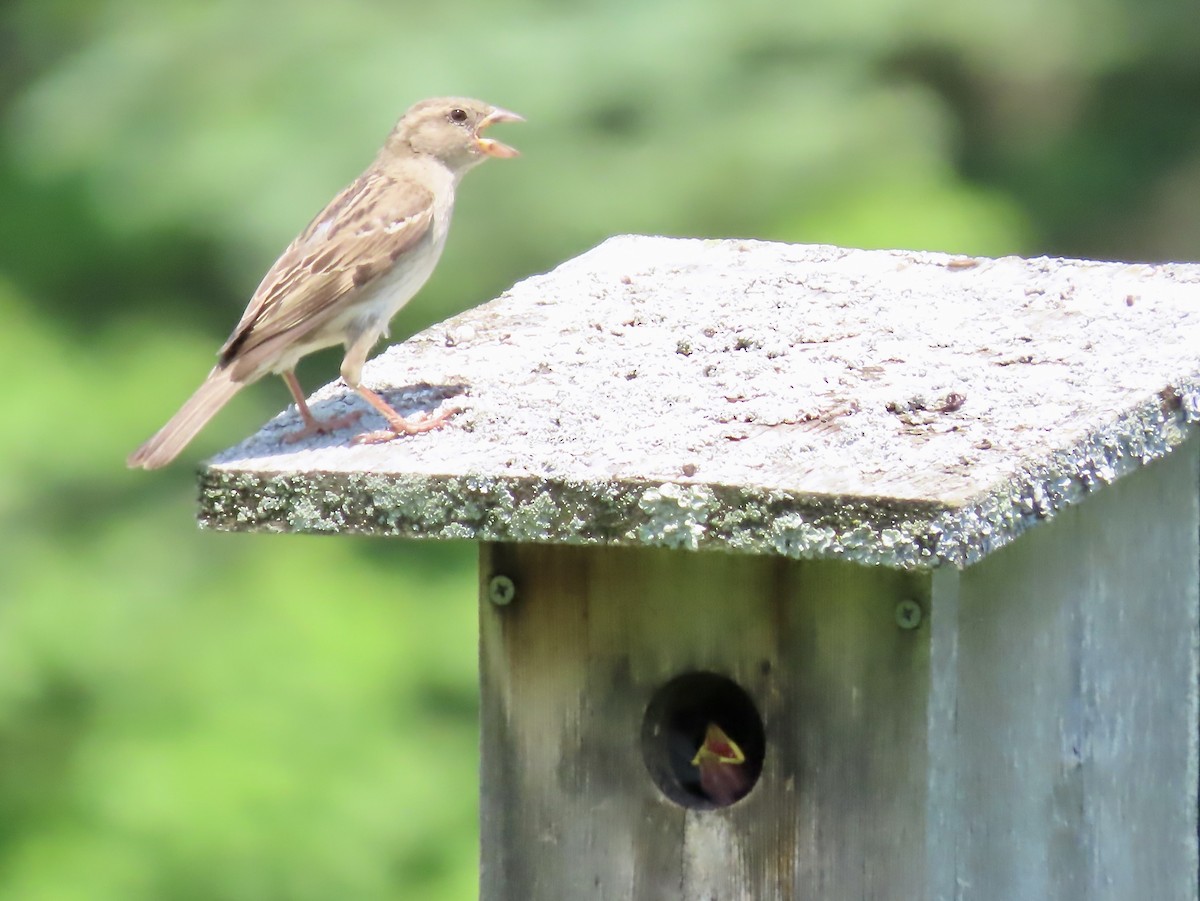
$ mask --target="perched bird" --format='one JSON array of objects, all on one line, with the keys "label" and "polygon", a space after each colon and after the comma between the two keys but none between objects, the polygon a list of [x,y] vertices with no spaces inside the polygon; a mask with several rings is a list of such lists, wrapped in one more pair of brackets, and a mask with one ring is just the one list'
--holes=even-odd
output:
[{"label": "perched bird", "polygon": [[745,756],[740,747],[715,723],[709,723],[703,741],[691,762],[699,771],[700,790],[718,806],[727,806],[745,796],[751,787],[750,778],[745,769]]},{"label": "perched bird", "polygon": [[283,376],[305,425],[285,441],[344,427],[355,421],[360,413],[320,422],[309,409],[294,370],[299,360],[310,353],[338,343],[346,346],[341,372],[344,381],[385,417],[389,430],[362,435],[360,440],[377,441],[441,428],[449,413],[408,421],[361,381],[361,371],[370,350],[386,331],[391,317],[427,282],[443,250],[459,181],[467,171],[490,157],[515,157],[518,151],[480,133],[494,123],[523,121],[521,116],[477,100],[453,97],[428,99],[413,105],[397,123],[371,165],[321,211],[285,251],[264,277],[206,380],[168,423],[127,458],[129,467],[158,468],[173,460],[216,412],[244,386],[271,372]]}]

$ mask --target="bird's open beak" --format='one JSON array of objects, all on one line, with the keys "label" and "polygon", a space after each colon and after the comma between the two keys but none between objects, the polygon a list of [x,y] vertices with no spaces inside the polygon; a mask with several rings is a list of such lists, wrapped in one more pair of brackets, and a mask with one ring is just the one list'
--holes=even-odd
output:
[{"label": "bird's open beak", "polygon": [[729,765],[742,765],[745,761],[745,756],[740,747],[715,723],[710,723],[707,727],[704,740],[691,762],[693,766],[698,766],[704,761]]},{"label": "bird's open beak", "polygon": [[478,125],[476,137],[477,148],[486,155],[498,158],[510,158],[518,156],[519,152],[510,146],[491,138],[480,137],[479,133],[491,125],[496,123],[525,121],[523,117],[510,111],[495,107]]}]

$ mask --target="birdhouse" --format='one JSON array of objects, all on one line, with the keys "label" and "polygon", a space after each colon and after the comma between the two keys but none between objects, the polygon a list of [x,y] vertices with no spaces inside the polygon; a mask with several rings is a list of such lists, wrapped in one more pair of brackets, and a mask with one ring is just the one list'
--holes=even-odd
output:
[{"label": "birdhouse", "polygon": [[[381,354],[364,379],[406,414],[448,405],[459,409],[444,430],[380,445],[352,446],[347,432],[286,445],[290,412],[204,467],[200,520],[217,529],[346,533],[479,542],[483,901],[590,899],[1196,899],[1200,572],[1200,265],[1136,265],[1044,259],[984,259],[750,242],[620,237]],[[314,396],[318,414],[360,402],[337,383]]]}]

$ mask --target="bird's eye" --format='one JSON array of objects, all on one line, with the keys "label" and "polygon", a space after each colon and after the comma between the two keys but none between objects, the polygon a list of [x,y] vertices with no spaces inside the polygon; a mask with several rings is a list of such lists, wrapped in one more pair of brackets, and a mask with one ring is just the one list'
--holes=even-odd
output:
[{"label": "bird's eye", "polygon": [[460,108],[455,108],[450,111],[449,116],[450,120],[455,123],[462,123],[466,121],[468,117],[466,111]]}]

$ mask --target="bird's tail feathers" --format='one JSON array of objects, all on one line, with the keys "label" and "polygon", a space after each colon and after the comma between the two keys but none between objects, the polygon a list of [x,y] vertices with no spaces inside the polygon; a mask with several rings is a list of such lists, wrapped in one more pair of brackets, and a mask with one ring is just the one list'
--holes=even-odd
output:
[{"label": "bird's tail feathers", "polygon": [[127,465],[132,468],[156,469],[166,465],[177,456],[215,414],[244,386],[244,382],[234,381],[228,368],[218,366],[209,375],[204,382],[165,425],[127,458]]}]

